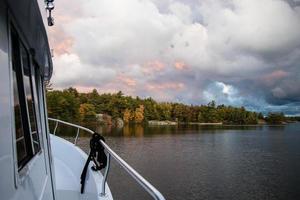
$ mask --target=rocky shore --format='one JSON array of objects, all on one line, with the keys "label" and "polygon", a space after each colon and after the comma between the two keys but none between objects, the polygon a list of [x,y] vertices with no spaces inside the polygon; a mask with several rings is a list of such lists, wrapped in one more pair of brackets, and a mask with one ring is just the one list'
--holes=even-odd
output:
[{"label": "rocky shore", "polygon": [[165,121],[151,120],[147,122],[149,123],[147,124],[152,125],[177,125],[178,123],[179,122],[173,121],[169,121],[167,120]]}]

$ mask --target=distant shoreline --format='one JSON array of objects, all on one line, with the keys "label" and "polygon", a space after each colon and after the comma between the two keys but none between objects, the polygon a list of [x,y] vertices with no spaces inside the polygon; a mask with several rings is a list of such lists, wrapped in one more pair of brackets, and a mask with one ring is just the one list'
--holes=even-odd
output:
[{"label": "distant shoreline", "polygon": [[223,122],[211,123],[205,123],[195,122],[191,122],[187,124],[194,125],[223,125]]},{"label": "distant shoreline", "polygon": [[[148,125],[153,126],[163,126],[186,125],[191,125],[208,126],[221,126],[225,127],[232,126],[268,126],[284,126],[291,123],[272,124],[265,123],[251,124],[224,124],[223,122],[209,123],[192,122],[186,123],[182,122],[170,121],[149,120],[151,121],[148,121]],[[297,122],[292,122],[295,123]]]}]

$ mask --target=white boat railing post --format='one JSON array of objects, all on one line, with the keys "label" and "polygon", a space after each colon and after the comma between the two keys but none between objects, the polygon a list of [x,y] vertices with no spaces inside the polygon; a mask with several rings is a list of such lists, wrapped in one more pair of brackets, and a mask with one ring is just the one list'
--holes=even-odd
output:
[{"label": "white boat railing post", "polygon": [[[134,169],[117,154],[103,141],[101,139],[100,141],[106,152],[107,158],[107,166],[106,166],[101,185],[101,189],[100,196],[104,196],[106,195],[105,188],[107,181],[109,171],[110,167],[110,162],[111,156],[130,176],[141,186],[156,200],[165,200],[164,196],[152,185]],[[61,123],[72,127],[77,128],[77,131],[74,142],[74,145],[76,145],[79,136],[80,130],[81,130],[94,134],[94,131],[91,130],[87,128],[74,124],[60,120],[51,118],[48,118],[49,121],[53,121],[56,122],[55,128],[53,134],[55,135],[57,127],[58,127],[58,123]]]},{"label": "white boat railing post", "polygon": [[79,126],[77,129],[77,133],[74,141],[74,145],[78,144],[77,143],[77,142],[79,136],[80,130]]},{"label": "white boat railing post", "polygon": [[58,126],[58,121],[56,121],[56,123],[53,134],[56,135],[56,131]]},{"label": "white boat railing post", "polygon": [[109,171],[110,167],[110,155],[111,154],[107,153],[107,163],[103,177],[102,182],[102,186],[100,195],[103,196],[105,196],[106,195],[105,190],[105,185],[107,181]]}]

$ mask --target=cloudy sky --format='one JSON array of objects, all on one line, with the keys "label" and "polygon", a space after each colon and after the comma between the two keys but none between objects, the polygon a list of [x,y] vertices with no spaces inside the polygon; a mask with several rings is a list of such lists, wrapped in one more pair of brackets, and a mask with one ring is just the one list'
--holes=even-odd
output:
[{"label": "cloudy sky", "polygon": [[287,114],[300,114],[300,0],[163,0],[71,0],[57,0],[54,14],[55,26],[49,28],[50,47],[54,50],[54,73],[52,79],[53,87],[60,89],[72,86],[77,88],[81,91],[87,92],[95,88],[101,93],[108,92],[122,91],[128,95],[137,95],[143,97],[152,97],[157,100],[179,102],[191,104],[205,104],[213,99],[219,104],[244,106],[252,110],[267,112],[271,111],[283,111]]}]

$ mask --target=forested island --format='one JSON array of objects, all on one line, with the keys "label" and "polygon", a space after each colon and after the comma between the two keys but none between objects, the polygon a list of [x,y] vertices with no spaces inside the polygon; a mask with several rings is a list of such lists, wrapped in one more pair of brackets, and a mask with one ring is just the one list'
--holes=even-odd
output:
[{"label": "forested island", "polygon": [[265,117],[260,113],[249,111],[242,107],[235,107],[223,105],[216,105],[215,101],[212,101],[206,105],[187,105],[182,103],[164,102],[158,102],[151,98],[147,98],[143,99],[138,97],[125,96],[122,92],[99,94],[96,89],[88,93],[80,93],[74,87],[62,90],[57,90],[47,89],[47,99],[48,113],[49,117],[57,118],[63,120],[71,122],[97,122],[97,116],[108,116],[113,120],[117,119],[121,120],[125,123],[146,123],[153,120],[161,122],[161,121],[173,123],[194,123],[203,124],[207,123],[241,125],[246,125],[262,123],[269,123],[273,124],[284,123],[288,120],[283,113],[270,113]]}]

